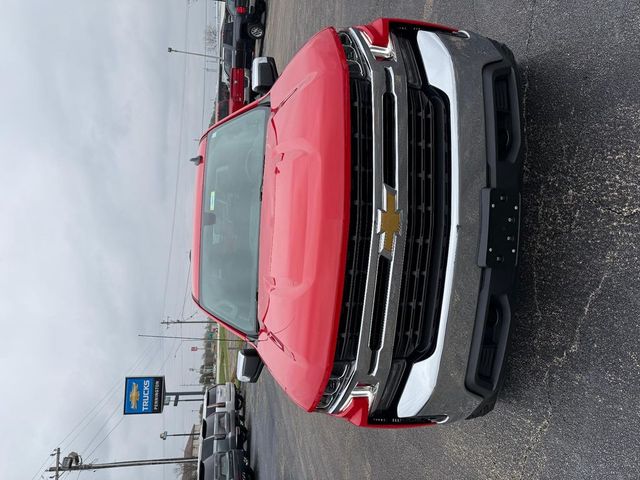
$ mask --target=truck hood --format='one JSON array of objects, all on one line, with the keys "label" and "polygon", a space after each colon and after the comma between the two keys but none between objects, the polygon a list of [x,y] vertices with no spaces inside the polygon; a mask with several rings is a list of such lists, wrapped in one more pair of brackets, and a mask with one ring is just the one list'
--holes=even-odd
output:
[{"label": "truck hood", "polygon": [[349,80],[345,57],[336,30],[326,29],[317,34],[295,56],[269,93],[272,110],[267,132],[260,233],[258,315],[261,326],[256,348],[275,379],[294,401],[306,410],[313,410],[322,395],[332,369],[341,304],[349,220],[350,160]]}]

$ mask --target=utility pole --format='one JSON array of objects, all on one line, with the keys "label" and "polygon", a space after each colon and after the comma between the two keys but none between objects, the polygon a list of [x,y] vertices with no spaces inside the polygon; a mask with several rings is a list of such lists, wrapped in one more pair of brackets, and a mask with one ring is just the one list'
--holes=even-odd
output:
[{"label": "utility pole", "polygon": [[176,458],[170,458],[126,461],[106,463],[101,464],[91,463],[86,464],[82,463],[75,465],[71,462],[63,462],[63,464],[55,467],[51,467],[46,471],[55,472],[56,476],[55,478],[59,478],[59,472],[95,470],[103,469],[154,465],[195,463],[198,461],[198,457],[178,457]]},{"label": "utility pole", "polygon": [[238,338],[227,339],[219,338],[215,338],[207,339],[199,337],[191,337],[175,336],[153,335],[139,334],[138,337],[153,338],[159,338],[178,339],[194,341],[213,342],[217,341],[236,342],[242,342],[242,340]]},{"label": "utility pole", "polygon": [[54,474],[53,478],[56,480],[59,480],[60,476],[59,475],[60,469],[59,471],[60,463],[60,449],[59,447],[55,449],[55,453],[51,456],[55,455],[56,457],[56,465],[54,468]]}]

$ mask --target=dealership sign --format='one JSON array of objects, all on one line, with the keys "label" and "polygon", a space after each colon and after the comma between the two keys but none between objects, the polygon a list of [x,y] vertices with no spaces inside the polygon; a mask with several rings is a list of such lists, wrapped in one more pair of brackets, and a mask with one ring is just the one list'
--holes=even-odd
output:
[{"label": "dealership sign", "polygon": [[164,405],[165,388],[164,383],[164,377],[125,377],[125,384],[124,409],[124,415],[147,414],[152,414],[161,413]]}]

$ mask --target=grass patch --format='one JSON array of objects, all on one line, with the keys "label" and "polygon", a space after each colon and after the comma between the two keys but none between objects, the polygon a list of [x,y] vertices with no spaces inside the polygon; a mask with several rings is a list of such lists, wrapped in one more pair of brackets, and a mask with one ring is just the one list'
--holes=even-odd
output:
[{"label": "grass patch", "polygon": [[234,341],[226,341],[226,340],[235,338],[233,335],[228,333],[225,329],[221,328],[219,331],[219,342],[217,342],[217,380],[216,378],[217,383],[224,383],[231,381],[237,383],[236,374],[237,350],[243,347],[244,343],[243,341],[239,339]]}]

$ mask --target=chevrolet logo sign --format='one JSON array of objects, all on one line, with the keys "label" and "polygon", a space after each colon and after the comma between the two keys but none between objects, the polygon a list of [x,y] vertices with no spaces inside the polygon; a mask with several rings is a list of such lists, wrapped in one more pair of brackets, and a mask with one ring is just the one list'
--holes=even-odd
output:
[{"label": "chevrolet logo sign", "polygon": [[392,253],[395,241],[395,236],[399,235],[401,226],[401,213],[397,210],[396,193],[390,190],[385,187],[386,194],[384,210],[378,210],[377,226],[377,230],[381,237],[381,252]]},{"label": "chevrolet logo sign", "polygon": [[131,390],[129,394],[130,408],[134,410],[137,409],[138,404],[140,397],[140,393],[139,388],[137,383],[134,383]]}]

